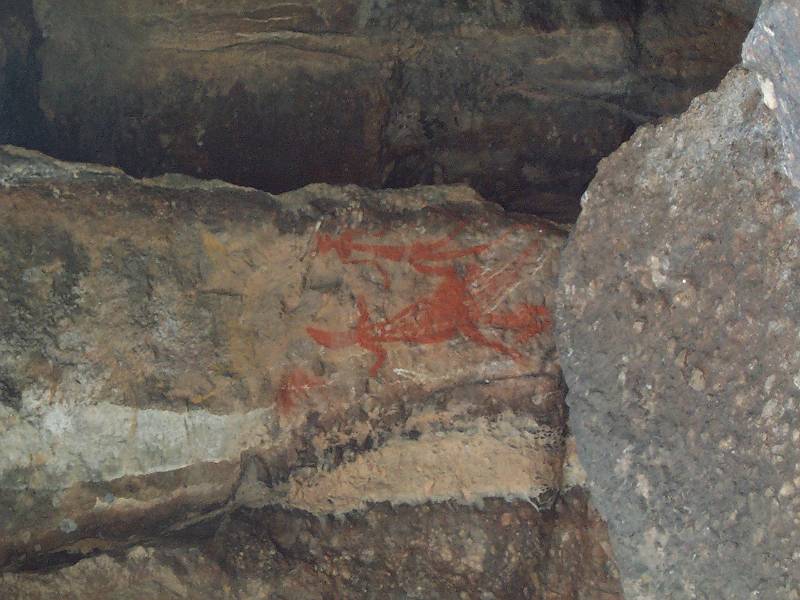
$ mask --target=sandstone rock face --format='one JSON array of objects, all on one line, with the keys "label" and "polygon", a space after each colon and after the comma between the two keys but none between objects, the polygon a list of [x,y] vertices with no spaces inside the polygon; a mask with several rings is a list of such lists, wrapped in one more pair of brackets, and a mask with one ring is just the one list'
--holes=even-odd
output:
[{"label": "sandstone rock face", "polygon": [[757,1],[717,2],[520,1],[375,2],[371,0],[332,0],[290,3],[260,0],[110,3],[103,0],[33,0],[37,22],[42,31],[40,105],[46,120],[46,140],[39,147],[61,158],[112,164],[138,176],[174,171],[222,179],[279,193],[313,182],[352,183],[373,187],[401,187],[423,183],[469,183],[486,197],[510,207],[564,219],[575,219],[579,196],[593,175],[596,163],[628,137],[639,123],[683,109],[695,95],[713,87],[738,59],[740,46],[754,17]]},{"label": "sandstone rock face", "polygon": [[318,185],[280,196],[177,176],[139,182],[108,168],[60,162],[6,146],[0,158],[0,564],[11,571],[74,562],[86,553],[105,552],[49,574],[7,575],[0,585],[1,597],[38,598],[57,587],[62,597],[157,597],[162,585],[181,597],[262,598],[268,589],[285,598],[620,598],[601,523],[589,508],[566,433],[566,411],[550,316],[563,232],[544,221],[505,214],[463,186],[378,192]]},{"label": "sandstone rock face", "polygon": [[66,600],[104,600],[111,598],[138,600],[162,600],[166,597],[191,600],[276,598],[290,600],[353,598],[403,600],[409,598],[531,598],[553,600],[565,598],[621,599],[617,583],[608,575],[606,550],[595,542],[605,535],[604,527],[576,489],[562,497],[548,517],[526,502],[489,501],[479,510],[455,504],[392,507],[385,503],[340,519],[316,517],[286,510],[241,510],[232,514],[214,536],[202,542],[133,547],[125,551],[103,554],[48,573],[20,573],[0,575],[0,592],[18,600],[45,600],[57,596]]},{"label": "sandstone rock face", "polygon": [[680,119],[640,129],[622,148],[600,164],[598,175],[583,198],[584,209],[563,256],[558,319],[560,351],[569,391],[570,418],[595,501],[608,523],[626,597],[644,600],[670,598],[798,599],[800,592],[800,356],[798,350],[800,258],[800,232],[793,185],[785,171],[780,119],[798,116],[773,111],[775,97],[762,96],[756,75],[736,68],[716,92],[700,97]]}]

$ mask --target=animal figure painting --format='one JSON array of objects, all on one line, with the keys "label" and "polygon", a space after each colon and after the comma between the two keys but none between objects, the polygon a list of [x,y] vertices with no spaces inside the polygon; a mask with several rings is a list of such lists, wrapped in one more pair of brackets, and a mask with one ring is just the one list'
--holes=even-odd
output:
[{"label": "animal figure painting", "polygon": [[482,271],[477,264],[459,261],[476,257],[508,238],[509,231],[493,243],[458,248],[454,239],[463,228],[459,228],[447,237],[428,241],[419,241],[406,245],[357,242],[368,234],[350,229],[337,238],[324,233],[318,236],[317,245],[319,253],[335,252],[343,264],[364,264],[374,266],[381,275],[386,289],[392,287],[388,271],[383,264],[387,262],[406,263],[419,273],[429,276],[436,282],[433,291],[417,299],[387,318],[373,320],[369,311],[366,297],[362,295],[356,298],[357,320],[355,327],[347,331],[332,331],[307,326],[307,333],[319,344],[330,349],[358,346],[372,353],[375,359],[369,371],[371,377],[376,376],[387,360],[386,345],[395,343],[418,344],[443,343],[461,336],[479,345],[493,349],[516,360],[524,358],[520,351],[500,340],[492,330],[512,331],[517,343],[522,343],[551,327],[551,316],[547,306],[523,303],[509,310],[499,312],[496,308],[520,279],[520,271],[539,247],[539,241],[533,240],[508,263],[496,270]]}]

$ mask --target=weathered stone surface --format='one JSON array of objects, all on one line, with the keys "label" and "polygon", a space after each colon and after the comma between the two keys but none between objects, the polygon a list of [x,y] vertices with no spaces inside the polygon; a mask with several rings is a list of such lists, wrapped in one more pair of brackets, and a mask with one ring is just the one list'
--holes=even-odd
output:
[{"label": "weathered stone surface", "polygon": [[511,207],[566,219],[576,217],[579,196],[593,175],[596,163],[628,137],[639,123],[684,109],[692,97],[714,86],[739,58],[740,46],[751,24],[757,2],[620,2],[615,0],[550,2],[505,1],[377,2],[370,0],[336,0],[290,3],[260,0],[110,3],[103,0],[34,0],[38,23],[44,35],[40,105],[46,117],[47,142],[38,147],[63,158],[112,164],[140,176],[176,171],[282,192],[311,182],[354,183],[374,187],[400,187],[422,183],[467,182],[488,198]]},{"label": "weathered stone surface", "polygon": [[59,598],[81,600],[122,598],[162,600],[167,592],[171,598],[218,599],[283,598],[290,600],[337,598],[388,599],[479,598],[555,600],[569,597],[608,600],[621,598],[613,573],[608,573],[607,549],[596,543],[604,534],[604,526],[591,509],[587,509],[585,498],[577,488],[559,500],[553,512],[545,515],[526,502],[489,501],[480,509],[451,504],[391,507],[387,504],[374,505],[362,513],[353,513],[341,519],[315,517],[286,509],[241,510],[231,515],[214,536],[199,542],[141,547],[86,559],[48,574],[0,574],[0,593],[19,600],[45,600],[57,589]]},{"label": "weathered stone surface", "polygon": [[[421,597],[479,597],[511,586],[513,597],[615,598],[616,581],[603,543],[602,526],[587,510],[567,438],[564,392],[549,318],[563,231],[543,220],[506,214],[463,186],[379,192],[319,185],[278,196],[216,182],[204,183],[178,176],[139,182],[109,168],[65,163],[7,146],[0,156],[0,560],[6,569],[35,569],[96,551],[119,552],[135,543],[168,546],[171,533],[211,529],[246,510],[258,515],[269,539],[303,534],[287,545],[286,572],[303,569],[313,548],[329,548],[315,569],[316,586],[386,585],[395,597],[414,597],[412,565],[440,550],[443,556],[429,565]],[[29,591],[69,578],[86,582],[94,570],[111,570],[109,585],[124,586],[139,568],[101,558],[66,569],[50,579],[34,576]],[[343,552],[376,552],[375,560],[334,558],[339,542]],[[344,540],[319,538],[323,521]],[[197,560],[185,546],[178,562]],[[206,579],[186,584],[186,598]],[[426,539],[426,518],[438,537]],[[4,580],[12,589],[30,578]],[[499,518],[507,529],[493,537]],[[468,561],[456,547],[470,547]],[[350,583],[345,573],[361,573]]]},{"label": "weathered stone surface", "polygon": [[800,360],[797,335],[800,324],[800,235],[792,185],[783,168],[783,147],[778,117],[764,103],[755,74],[736,68],[716,92],[700,97],[680,119],[642,128],[622,148],[601,163],[598,174],[583,199],[584,209],[563,255],[558,318],[560,352],[569,389],[570,418],[595,502],[607,520],[627,598],[796,599],[800,596]]},{"label": "weathered stone surface", "polygon": [[743,51],[744,65],[759,74],[766,102],[775,110],[784,136],[784,154],[787,170],[796,187],[800,188],[800,120],[797,116],[800,112],[800,21],[800,6],[795,2],[780,0],[771,0],[765,3],[756,25],[747,38]]}]

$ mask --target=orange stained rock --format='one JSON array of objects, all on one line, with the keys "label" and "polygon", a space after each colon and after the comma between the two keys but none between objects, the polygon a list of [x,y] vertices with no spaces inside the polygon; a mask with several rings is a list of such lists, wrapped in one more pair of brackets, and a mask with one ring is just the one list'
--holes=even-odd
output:
[{"label": "orange stained rock", "polygon": [[442,241],[438,241],[419,245],[426,248],[427,256],[437,256],[434,266],[423,261],[414,262],[414,268],[419,272],[437,278],[439,283],[432,293],[416,300],[388,318],[377,321],[371,320],[365,296],[357,297],[358,319],[355,328],[344,332],[329,331],[309,326],[306,331],[318,343],[330,349],[336,349],[356,345],[373,353],[376,358],[370,370],[370,376],[376,376],[388,357],[384,345],[391,343],[433,344],[448,341],[460,335],[479,345],[491,348],[516,360],[522,360],[522,353],[497,339],[489,336],[481,329],[488,328],[513,331],[518,342],[523,342],[551,327],[551,316],[546,306],[524,304],[505,312],[496,312],[495,307],[519,280],[519,269],[539,247],[539,241],[533,241],[512,260],[501,268],[487,273],[480,272],[476,265],[470,265],[463,276],[452,260],[488,249],[488,244],[440,253],[431,253],[430,249]]},{"label": "orange stained rock", "polygon": [[324,385],[325,381],[301,368],[295,368],[285,373],[282,377],[276,399],[280,414],[287,414],[294,408],[297,397],[301,395],[307,398],[309,391],[313,388]]},{"label": "orange stained rock", "polygon": [[384,233],[370,234],[361,230],[347,229],[338,237],[322,233],[317,235],[317,249],[322,255],[334,251],[343,263],[352,264],[368,264],[380,271],[386,290],[392,286],[387,270],[379,261],[384,260],[392,262],[404,262],[418,270],[423,269],[426,263],[448,261],[458,258],[478,254],[489,248],[489,244],[483,244],[462,248],[447,248],[453,243],[454,239],[463,228],[462,224],[447,236],[428,242],[415,241],[410,244],[379,244],[356,242],[363,237],[382,238]]}]

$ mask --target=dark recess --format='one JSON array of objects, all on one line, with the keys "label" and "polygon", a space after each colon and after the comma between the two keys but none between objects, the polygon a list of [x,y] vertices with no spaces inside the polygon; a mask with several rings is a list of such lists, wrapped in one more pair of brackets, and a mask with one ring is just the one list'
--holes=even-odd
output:
[{"label": "dark recess", "polygon": [[359,185],[375,188],[463,182],[506,208],[567,222],[577,219],[580,196],[594,175],[597,163],[624,142],[639,125],[682,112],[693,97],[714,87],[739,58],[739,49],[755,15],[759,0],[510,0],[500,3],[454,0],[367,3],[339,0],[337,16],[330,18],[307,7],[284,32],[293,36],[291,43],[263,41],[207,49],[201,45],[158,45],[152,39],[194,39],[194,27],[233,35],[262,14],[239,8],[198,9],[199,4],[151,4],[155,14],[142,14],[134,5],[126,12],[100,0],[46,0],[41,32],[30,0],[7,0],[0,12],[0,141],[43,151],[61,159],[115,165],[135,176],[153,176],[168,172],[219,179],[278,193],[316,182]]},{"label": "dark recess", "polygon": [[[0,144],[10,144],[35,148],[42,147],[45,141],[43,116],[39,108],[38,93],[38,85],[41,74],[40,66],[36,59],[36,50],[43,41],[34,16],[31,0],[4,0],[0,13]],[[5,53],[5,65],[1,59]]]}]

